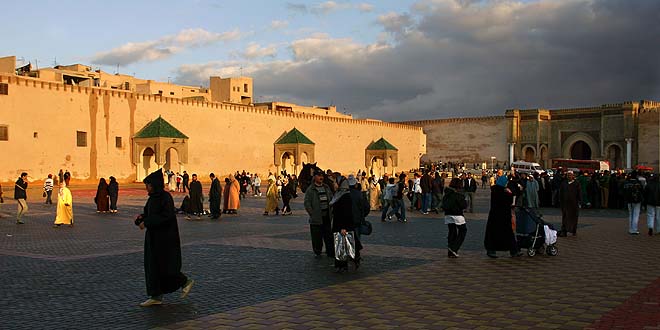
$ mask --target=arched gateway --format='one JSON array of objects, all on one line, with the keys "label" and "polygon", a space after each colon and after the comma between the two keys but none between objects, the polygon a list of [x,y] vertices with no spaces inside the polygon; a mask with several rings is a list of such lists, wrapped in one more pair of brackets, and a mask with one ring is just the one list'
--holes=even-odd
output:
[{"label": "arched gateway", "polygon": [[292,130],[283,134],[274,144],[274,164],[277,168],[277,172],[285,171],[289,174],[297,174],[301,169],[302,162],[315,162],[314,157],[315,144],[301,132],[294,127]]},{"label": "arched gateway", "polygon": [[396,172],[396,168],[398,165],[398,149],[383,138],[378,140],[369,144],[369,145],[365,150],[365,167],[370,170],[370,175],[375,175],[377,178],[387,173],[388,174],[392,175]]},{"label": "arched gateway", "polygon": [[188,137],[159,116],[156,120],[150,122],[133,137],[133,148],[132,161],[136,169],[136,181],[140,181],[146,177],[149,173],[161,167],[177,172],[183,170],[183,166],[187,163],[188,156],[187,143]]}]

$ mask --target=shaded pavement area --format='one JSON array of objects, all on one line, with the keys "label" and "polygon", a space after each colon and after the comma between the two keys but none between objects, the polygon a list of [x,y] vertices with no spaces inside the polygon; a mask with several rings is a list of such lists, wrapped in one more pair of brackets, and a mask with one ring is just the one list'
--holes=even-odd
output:
[{"label": "shaded pavement area", "polygon": [[[379,212],[372,211],[369,217],[375,227],[372,235],[364,238],[364,261],[359,270],[336,275],[330,258],[315,259],[311,250],[306,216],[302,208],[302,196],[293,201],[294,216],[261,216],[266,199],[250,197],[243,201],[238,215],[224,215],[219,222],[206,219],[187,221],[179,215],[184,272],[197,281],[190,296],[182,301],[177,293],[165,296],[165,305],[146,309],[137,305],[146,298],[142,263],[143,232],[133,225],[134,216],[140,212],[147,198],[139,185],[121,191],[118,214],[97,214],[92,200],[93,188],[73,187],[75,224],[73,228],[51,228],[56,206],[43,205],[39,196],[30,196],[26,225],[16,225],[13,218],[16,205],[7,199],[0,209],[0,318],[3,329],[49,328],[68,329],[199,329],[307,329],[320,328],[377,329],[403,328],[435,329],[660,329],[660,236],[627,235],[627,212],[615,210],[582,210],[577,237],[559,238],[559,255],[511,258],[502,253],[499,259],[488,259],[482,247],[488,208],[488,194],[482,190],[477,193],[476,213],[466,215],[468,222],[467,239],[458,259],[448,259],[446,251],[447,230],[440,215],[408,214],[409,223],[381,222]],[[560,224],[559,209],[542,209],[546,221]],[[640,219],[640,231],[647,232],[643,214]],[[184,195],[176,192],[175,200],[178,204]]]}]

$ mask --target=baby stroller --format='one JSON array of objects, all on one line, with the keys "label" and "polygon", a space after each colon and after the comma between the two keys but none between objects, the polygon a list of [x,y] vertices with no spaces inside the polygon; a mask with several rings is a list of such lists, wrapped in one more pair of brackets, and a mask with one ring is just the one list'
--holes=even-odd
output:
[{"label": "baby stroller", "polygon": [[527,249],[527,256],[534,257],[537,253],[541,254],[545,252],[548,256],[556,256],[558,253],[558,248],[556,247],[557,233],[552,224],[544,222],[541,214],[532,209],[525,207],[516,207],[516,238],[519,248],[523,248]]}]

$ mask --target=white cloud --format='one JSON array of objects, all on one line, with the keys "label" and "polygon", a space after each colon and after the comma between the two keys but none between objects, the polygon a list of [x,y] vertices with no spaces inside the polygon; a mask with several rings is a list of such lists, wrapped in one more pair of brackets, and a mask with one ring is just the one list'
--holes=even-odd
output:
[{"label": "white cloud", "polygon": [[363,3],[355,4],[348,2],[338,2],[329,0],[315,5],[309,5],[302,3],[287,3],[287,8],[291,11],[304,14],[310,13],[318,15],[326,15],[337,11],[346,10],[358,10],[362,12],[370,12],[374,10],[374,6],[367,3]]},{"label": "white cloud", "polygon": [[413,25],[413,20],[411,16],[407,14],[400,14],[392,12],[391,13],[385,14],[378,17],[378,22],[383,26],[386,31],[396,34],[400,34],[404,33],[407,29]]},{"label": "white cloud", "polygon": [[288,27],[289,23],[288,21],[284,20],[273,20],[270,25],[272,29],[282,29]]},{"label": "white cloud", "polygon": [[323,14],[326,14],[335,10],[339,10],[340,6],[339,4],[333,1],[327,1],[322,3],[317,6],[315,6],[313,10],[315,10]]},{"label": "white cloud", "polygon": [[242,33],[237,29],[221,33],[210,32],[203,29],[198,28],[196,29],[186,29],[179,32],[178,34],[165,36],[153,41],[148,41],[135,43],[131,42],[125,44],[107,51],[97,53],[93,56],[91,61],[95,64],[116,65],[125,65],[141,61],[154,61],[164,59],[182,51],[188,48],[194,48],[201,47],[222,41],[228,41],[237,40],[242,37]]},{"label": "white cloud", "polygon": [[256,43],[250,43],[245,50],[241,55],[248,59],[253,59],[265,57],[274,57],[277,53],[277,49],[274,45],[270,45],[265,47],[260,47],[260,45]]},{"label": "white cloud", "polygon": [[359,3],[361,4],[357,4],[356,7],[359,11],[364,12],[371,12],[374,10],[374,6],[368,3]]},{"label": "white cloud", "polygon": [[304,62],[312,60],[323,59],[327,59],[332,60],[350,58],[358,56],[368,56],[387,47],[386,45],[379,44],[369,45],[365,46],[357,43],[349,38],[334,39],[330,38],[326,35],[318,34],[308,38],[297,40],[291,43],[291,47],[295,60]]}]

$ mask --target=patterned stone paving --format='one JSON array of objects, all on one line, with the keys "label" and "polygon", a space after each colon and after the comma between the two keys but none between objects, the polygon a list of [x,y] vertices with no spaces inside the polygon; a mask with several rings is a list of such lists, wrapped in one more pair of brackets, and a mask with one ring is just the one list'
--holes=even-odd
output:
[{"label": "patterned stone paving", "polygon": [[[438,215],[409,214],[409,223],[381,223],[376,211],[370,215],[375,234],[365,238],[364,264],[357,272],[335,274],[330,259],[317,260],[312,257],[306,220],[301,208],[301,197],[294,202],[294,215],[286,217],[260,216],[264,199],[245,199],[239,216],[224,216],[220,222],[180,220],[185,272],[198,281],[191,295],[184,301],[173,295],[166,297],[166,305],[144,309],[136,305],[145,298],[142,259],[143,233],[132,225],[132,217],[139,212],[145,200],[138,187],[122,191],[119,214],[96,214],[91,203],[91,189],[74,189],[76,224],[74,228],[50,228],[55,209],[37,204],[38,196],[32,197],[26,225],[16,226],[11,216],[15,208],[12,200],[2,206],[0,224],[0,317],[2,328],[13,329],[61,328],[66,329],[113,328],[142,329],[320,329],[335,328],[358,329],[660,329],[660,256],[660,236],[630,236],[626,234],[626,211],[583,210],[578,236],[560,239],[558,257],[544,256],[488,259],[482,249],[483,231],[488,208],[488,194],[478,192],[476,213],[467,215],[469,223],[467,239],[459,259],[446,259],[446,227]],[[544,209],[545,220],[560,223],[558,209]],[[640,229],[645,231],[645,216],[641,216]]]}]

